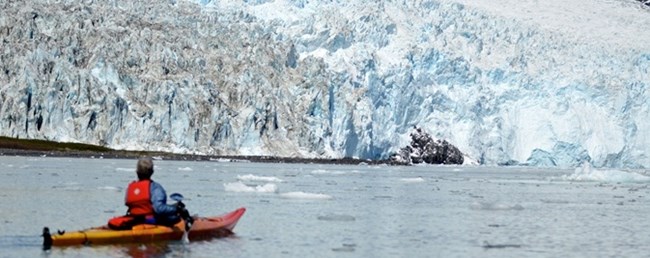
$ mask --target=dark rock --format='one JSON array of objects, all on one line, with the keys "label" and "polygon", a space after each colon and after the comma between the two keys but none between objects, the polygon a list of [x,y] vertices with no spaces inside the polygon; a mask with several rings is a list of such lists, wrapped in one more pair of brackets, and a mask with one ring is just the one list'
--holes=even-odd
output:
[{"label": "dark rock", "polygon": [[464,155],[459,149],[445,140],[438,139],[434,140],[428,133],[423,132],[421,128],[415,128],[414,132],[411,133],[411,144],[399,150],[398,153],[392,155],[391,158],[392,163],[397,164],[417,164],[421,163],[436,164],[463,164],[464,160]]}]

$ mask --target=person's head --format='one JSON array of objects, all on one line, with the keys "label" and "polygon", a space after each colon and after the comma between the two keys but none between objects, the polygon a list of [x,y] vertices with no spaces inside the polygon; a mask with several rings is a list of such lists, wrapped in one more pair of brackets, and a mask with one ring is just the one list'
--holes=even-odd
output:
[{"label": "person's head", "polygon": [[141,158],[138,160],[136,172],[139,180],[143,180],[150,179],[154,171],[153,159],[149,158]]}]

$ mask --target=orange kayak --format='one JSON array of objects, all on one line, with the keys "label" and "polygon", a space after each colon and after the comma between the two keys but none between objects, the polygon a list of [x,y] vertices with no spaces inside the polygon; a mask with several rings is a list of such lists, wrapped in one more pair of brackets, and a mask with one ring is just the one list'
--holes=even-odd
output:
[{"label": "orange kayak", "polygon": [[[115,230],[111,229],[106,226],[92,228],[84,230],[72,232],[61,232],[50,234],[49,229],[45,228],[43,233],[44,241],[44,248],[51,246],[92,245],[107,244],[130,243],[143,243],[161,241],[168,241],[181,240],[185,229],[185,224],[183,220],[171,227],[158,225],[145,224],[137,225],[128,230]],[[188,235],[189,241],[228,236],[233,234],[232,230],[246,211],[243,207],[221,216],[209,217],[195,218]]]}]

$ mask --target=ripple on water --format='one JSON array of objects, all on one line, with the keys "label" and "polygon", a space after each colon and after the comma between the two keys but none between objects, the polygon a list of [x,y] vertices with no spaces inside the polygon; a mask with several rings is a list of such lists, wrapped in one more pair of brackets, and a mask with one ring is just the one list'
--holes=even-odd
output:
[{"label": "ripple on water", "polygon": [[344,214],[325,214],[327,215],[318,216],[318,220],[327,221],[355,221],[356,219],[355,217],[350,215]]},{"label": "ripple on water", "polygon": [[354,244],[347,244],[343,243],[341,247],[338,247],[332,248],[332,251],[337,252],[354,252],[355,250],[356,245]]},{"label": "ripple on water", "polygon": [[475,202],[471,204],[471,209],[476,210],[522,210],[525,208],[519,204],[510,204],[493,202]]}]

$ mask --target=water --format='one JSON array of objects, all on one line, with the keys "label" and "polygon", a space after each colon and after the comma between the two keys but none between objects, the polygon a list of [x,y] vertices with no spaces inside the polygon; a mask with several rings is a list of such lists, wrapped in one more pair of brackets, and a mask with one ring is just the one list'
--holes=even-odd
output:
[{"label": "water", "polygon": [[522,257],[641,257],[650,253],[647,215],[650,211],[648,180],[643,171],[598,170],[587,167],[575,170],[548,170],[528,168],[416,166],[412,167],[281,164],[169,161],[156,161],[154,179],[163,185],[168,193],[179,192],[185,196],[188,209],[200,215],[218,215],[242,206],[249,209],[235,229],[236,236],[184,245],[179,242],[157,244],[54,248],[49,252],[42,252],[40,235],[42,228],[74,230],[105,224],[108,218],[125,213],[123,188],[135,178],[135,160],[103,159],[82,159],[0,156],[0,257],[150,257],[154,256],[189,257]]}]

